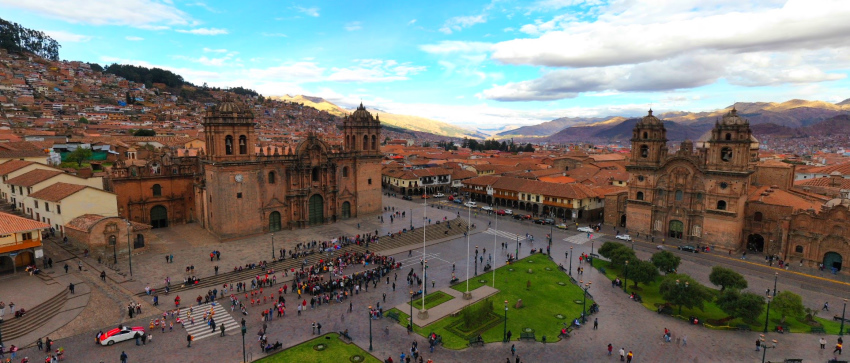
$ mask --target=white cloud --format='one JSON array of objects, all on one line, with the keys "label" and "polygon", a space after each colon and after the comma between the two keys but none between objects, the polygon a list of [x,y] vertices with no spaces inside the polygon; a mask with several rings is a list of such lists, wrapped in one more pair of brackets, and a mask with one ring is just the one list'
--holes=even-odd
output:
[{"label": "white cloud", "polygon": [[144,38],[136,36],[126,36],[125,39],[129,41],[140,41],[144,40]]},{"label": "white cloud", "polygon": [[213,49],[205,47],[203,48],[203,52],[208,53],[227,53],[227,49]]},{"label": "white cloud", "polygon": [[45,30],[44,32],[48,35],[55,40],[59,42],[87,42],[92,39],[92,36],[77,34],[65,31],[57,30]]},{"label": "white cloud", "polygon": [[417,74],[426,70],[425,66],[412,66],[408,63],[399,64],[393,60],[367,59],[355,60],[358,64],[354,66],[342,68],[335,67],[331,69],[331,73],[328,76],[326,80],[340,82],[384,82],[408,80],[409,76]]},{"label": "white cloud", "polygon": [[355,22],[350,22],[345,25],[344,28],[347,31],[352,31],[361,30],[362,28],[361,22],[357,21],[353,21]]},{"label": "white cloud", "polygon": [[412,25],[416,23],[417,21],[417,19],[413,19],[411,20],[406,24],[408,25]]},{"label": "white cloud", "polygon": [[173,6],[173,4],[162,1],[152,0],[124,0],[120,1],[102,0],[71,1],[61,0],[0,0],[1,5],[25,10],[73,23],[81,23],[97,25],[123,25],[139,27],[155,24],[185,25],[190,23],[191,19],[189,15]]},{"label": "white cloud", "polygon": [[187,30],[181,29],[175,30],[180,33],[185,33],[199,35],[215,35],[228,34],[228,31],[226,29],[218,28],[198,28],[194,29]]},{"label": "white cloud", "polygon": [[467,28],[480,23],[485,23],[487,19],[485,14],[479,14],[481,15],[465,16],[461,16],[453,17],[447,20],[444,24],[439,30],[445,34],[451,34],[456,31],[460,31],[465,28]]},{"label": "white cloud", "polygon": [[266,37],[288,37],[286,34],[282,33],[270,33],[264,32],[260,34]]},{"label": "white cloud", "polygon": [[437,54],[468,53],[480,53],[489,52],[492,48],[492,44],[483,42],[455,41],[441,41],[435,44],[420,45],[420,49],[426,53]]},{"label": "white cloud", "polygon": [[319,10],[321,10],[317,7],[303,8],[305,7],[296,6],[295,8],[296,10],[305,14],[309,16],[316,17],[320,17]]},{"label": "white cloud", "polygon": [[190,6],[194,6],[202,8],[210,12],[217,13],[218,13],[222,12],[218,10],[211,7],[205,3],[201,2],[196,2],[194,3],[188,3],[185,5]]}]

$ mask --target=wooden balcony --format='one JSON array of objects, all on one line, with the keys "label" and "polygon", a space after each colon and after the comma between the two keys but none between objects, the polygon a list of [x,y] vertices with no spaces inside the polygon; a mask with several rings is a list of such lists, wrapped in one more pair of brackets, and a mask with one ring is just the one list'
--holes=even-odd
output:
[{"label": "wooden balcony", "polygon": [[27,249],[35,247],[40,247],[42,244],[40,240],[23,240],[25,241],[20,241],[16,243],[6,244],[0,245],[0,253],[5,253],[18,251]]}]

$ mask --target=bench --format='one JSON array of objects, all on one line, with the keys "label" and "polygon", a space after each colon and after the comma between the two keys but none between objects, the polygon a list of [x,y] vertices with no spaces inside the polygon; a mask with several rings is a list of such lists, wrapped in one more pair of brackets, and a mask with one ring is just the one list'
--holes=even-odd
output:
[{"label": "bench", "polygon": [[476,336],[477,337],[470,338],[468,342],[469,347],[474,346],[482,346],[484,345],[484,341],[478,337]]},{"label": "bench", "polygon": [[606,274],[606,271],[604,267],[599,267],[598,269],[603,275]]},{"label": "bench", "polygon": [[422,295],[422,293],[420,290],[419,292],[415,292],[412,296],[412,299],[415,299]]},{"label": "bench", "polygon": [[450,280],[450,284],[452,284],[452,285],[458,282],[459,280],[458,278],[454,278]]},{"label": "bench", "polygon": [[803,361],[803,359],[786,359],[785,358],[784,363],[802,363]]},{"label": "bench", "polygon": [[744,324],[740,324],[736,326],[736,330],[741,331],[751,331],[751,329],[749,325]]},{"label": "bench", "polygon": [[774,332],[786,333],[790,333],[790,330],[788,326],[778,325],[774,327]]},{"label": "bench", "polygon": [[400,317],[398,313],[396,312],[391,311],[386,314],[386,317],[393,320],[397,322],[400,322]]},{"label": "bench", "polygon": [[825,329],[822,327],[812,327],[810,330],[811,333],[818,333],[823,334],[825,333]]},{"label": "bench", "polygon": [[338,334],[340,339],[351,341],[353,340],[352,338],[347,332],[343,331],[339,331]]},{"label": "bench", "polygon": [[638,303],[642,302],[642,299],[640,295],[635,293],[634,295],[634,299],[632,299],[636,302],[640,302]]},{"label": "bench", "polygon": [[833,318],[834,321],[839,321],[839,322],[843,320],[847,322],[850,322],[850,318],[846,318],[842,319],[842,317],[838,315],[835,315]]},{"label": "bench", "polygon": [[532,340],[536,340],[535,333],[531,332],[522,332],[520,335],[520,340],[528,339]]}]

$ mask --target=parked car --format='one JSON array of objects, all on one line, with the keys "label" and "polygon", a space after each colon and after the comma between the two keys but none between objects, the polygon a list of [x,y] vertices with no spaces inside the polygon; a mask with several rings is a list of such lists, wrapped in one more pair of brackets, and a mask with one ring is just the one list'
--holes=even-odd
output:
[{"label": "parked car", "polygon": [[533,219],[533,221],[534,224],[539,224],[544,225],[546,224],[545,220],[540,218],[537,218]]},{"label": "parked car", "polygon": [[143,327],[136,327],[120,326],[122,327],[110,330],[105,333],[101,334],[99,343],[102,345],[110,346],[115,343],[133,339],[140,337],[146,333]]},{"label": "parked car", "polygon": [[496,214],[500,216],[502,216],[506,215],[505,211],[503,210],[500,210],[496,211]]},{"label": "parked car", "polygon": [[436,193],[438,194],[434,194],[433,197],[436,198],[440,198],[445,197],[445,195],[441,193]]},{"label": "parked car", "polygon": [[657,244],[656,249],[661,250],[665,250],[664,246],[660,245],[658,245]]},{"label": "parked car", "polygon": [[568,229],[568,226],[567,225],[562,223],[563,224],[560,224],[556,225],[556,228],[560,229],[564,229],[564,230]]},{"label": "parked car", "polygon": [[475,202],[467,202],[463,204],[463,205],[469,208],[476,208],[477,206]]},{"label": "parked car", "polygon": [[586,226],[582,227],[578,227],[576,231],[588,233],[593,233],[594,231],[591,227],[587,227]]},{"label": "parked car", "polygon": [[490,206],[482,206],[481,209],[487,211],[491,211],[494,209]]},{"label": "parked car", "polygon": [[545,220],[545,224],[551,225],[555,224],[555,220],[550,218],[546,218]]},{"label": "parked car", "polygon": [[678,249],[685,252],[698,253],[699,253],[699,250],[696,248],[692,246],[688,245],[684,246],[679,246]]},{"label": "parked car", "polygon": [[513,211],[510,209],[505,209],[504,211],[506,215],[513,215]]},{"label": "parked car", "polygon": [[525,215],[524,216],[523,214],[522,219],[528,220],[532,220],[533,218],[533,216],[529,214]]},{"label": "parked car", "polygon": [[403,200],[407,200],[412,201],[412,197],[407,195],[406,195],[402,197]]},{"label": "parked car", "polygon": [[513,219],[520,220],[524,218],[524,216],[519,214],[515,214],[517,215],[513,215]]},{"label": "parked car", "polygon": [[453,198],[453,202],[457,204],[463,204],[463,199],[459,197],[458,197],[454,199]]},{"label": "parked car", "polygon": [[615,238],[616,239],[628,241],[630,241],[632,240],[630,236],[631,235],[616,235]]},{"label": "parked car", "polygon": [[420,197],[423,199],[427,199],[433,197],[426,194],[424,194]]}]

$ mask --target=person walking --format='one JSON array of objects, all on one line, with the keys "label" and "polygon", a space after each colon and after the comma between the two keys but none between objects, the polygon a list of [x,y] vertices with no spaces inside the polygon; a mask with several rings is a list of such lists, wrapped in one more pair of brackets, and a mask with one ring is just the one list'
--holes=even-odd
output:
[{"label": "person walking", "polygon": [[833,352],[833,354],[837,352],[839,355],[842,354],[842,347],[843,347],[841,342],[840,342],[838,343],[837,343],[835,348]]},{"label": "person walking", "polygon": [[627,357],[627,363],[631,363],[632,359],[633,359],[633,352],[631,351],[629,351]]},{"label": "person walking", "polygon": [[822,308],[822,311],[829,311],[829,303],[827,302],[825,302]]},{"label": "person walking", "polygon": [[825,349],[826,341],[822,336],[819,340],[820,348],[822,350],[824,350]]},{"label": "person walking", "polygon": [[625,361],[625,352],[624,348],[620,347],[622,348],[618,351],[620,357],[620,361]]},{"label": "person walking", "polygon": [[755,351],[760,351],[761,347],[761,343],[759,339],[757,339],[755,343],[756,348]]},{"label": "person walking", "polygon": [[610,356],[612,355],[613,347],[613,346],[610,342],[607,347],[608,354],[606,355]]},{"label": "person walking", "polygon": [[598,328],[598,318],[595,318],[594,321],[593,326],[593,330],[597,330]]},{"label": "person walking", "polygon": [[222,323],[220,325],[220,337],[224,337],[225,335],[225,325],[226,324]]},{"label": "person walking", "polygon": [[190,333],[188,336],[187,334],[187,348],[191,347],[192,339],[193,341],[193,337]]},{"label": "person walking", "polygon": [[515,346],[513,343],[510,349],[511,353],[511,356],[515,356],[516,350]]},{"label": "person walking", "polygon": [[122,351],[121,355],[120,356],[121,363],[127,363],[128,355],[127,356],[126,352]]}]

